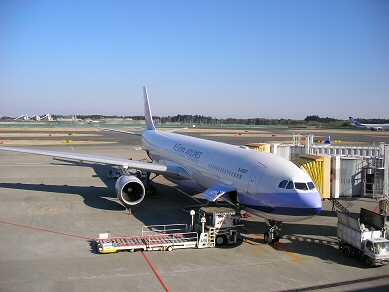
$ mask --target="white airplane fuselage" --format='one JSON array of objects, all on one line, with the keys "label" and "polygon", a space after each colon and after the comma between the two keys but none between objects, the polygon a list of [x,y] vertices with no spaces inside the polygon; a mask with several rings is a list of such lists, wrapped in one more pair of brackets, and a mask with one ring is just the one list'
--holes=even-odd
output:
[{"label": "white airplane fuselage", "polygon": [[371,131],[383,130],[381,131],[389,130],[389,124],[363,124],[357,121],[351,117],[349,117],[350,120],[353,125],[359,128],[368,129],[373,130]]},{"label": "white airplane fuselage", "polygon": [[142,139],[143,147],[155,162],[171,167],[182,167],[189,175],[189,179],[175,179],[169,176],[164,176],[169,180],[179,185],[187,186],[203,191],[216,185],[222,184],[236,188],[236,196],[237,202],[246,207],[246,210],[258,216],[277,221],[297,221],[309,218],[320,212],[322,205],[321,197],[316,188],[303,190],[294,188],[288,189],[279,187],[280,182],[284,180],[301,183],[307,183],[312,181],[308,174],[289,161],[279,156],[246,148],[192,137],[173,133],[145,129],[142,133]]}]

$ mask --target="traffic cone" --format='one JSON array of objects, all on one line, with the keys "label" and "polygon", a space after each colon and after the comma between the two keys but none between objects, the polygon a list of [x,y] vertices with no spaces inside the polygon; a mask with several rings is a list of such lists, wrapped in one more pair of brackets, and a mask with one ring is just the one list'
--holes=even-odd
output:
[{"label": "traffic cone", "polygon": [[129,214],[127,215],[132,215],[132,209],[131,208],[127,209],[129,210]]}]

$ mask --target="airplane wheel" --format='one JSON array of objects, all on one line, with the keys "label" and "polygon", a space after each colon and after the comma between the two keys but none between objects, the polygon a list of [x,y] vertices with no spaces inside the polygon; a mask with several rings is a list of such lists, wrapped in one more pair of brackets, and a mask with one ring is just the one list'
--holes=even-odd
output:
[{"label": "airplane wheel", "polygon": [[269,232],[265,232],[264,235],[264,240],[266,244],[268,244],[272,243],[272,240],[270,235]]},{"label": "airplane wheel", "polygon": [[173,247],[172,249],[172,246],[169,246],[167,249],[167,251],[170,251],[168,252],[172,251]]}]

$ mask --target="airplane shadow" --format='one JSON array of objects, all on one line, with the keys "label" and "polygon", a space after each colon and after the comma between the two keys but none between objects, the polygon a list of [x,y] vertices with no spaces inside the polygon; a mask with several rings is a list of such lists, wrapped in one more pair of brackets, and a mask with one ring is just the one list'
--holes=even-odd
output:
[{"label": "airplane shadow", "polygon": [[103,187],[99,187],[91,186],[86,187],[63,185],[36,184],[19,183],[0,183],[0,188],[4,188],[22,190],[34,191],[38,191],[52,193],[60,193],[66,195],[78,195],[83,197],[84,203],[88,206],[99,209],[106,210],[126,210],[122,205],[115,201],[116,197],[112,195],[113,191],[107,191],[107,188]]},{"label": "airplane shadow", "polygon": [[[330,226],[303,224],[284,223],[282,226],[281,237],[281,244],[269,245],[276,250],[290,252],[299,255],[320,258],[330,264],[334,263],[361,268],[365,266],[356,258],[346,258],[338,249],[336,234],[336,226]],[[53,165],[65,165],[63,166],[76,165],[79,167],[84,167],[93,168],[95,173],[93,176],[99,177],[106,187],[88,186],[76,186],[66,185],[20,183],[0,182],[0,188],[32,191],[52,193],[59,193],[65,195],[77,195],[82,197],[85,204],[90,207],[103,210],[120,211],[126,211],[126,208],[117,201],[114,186],[116,180],[107,178],[108,171],[115,168],[110,166],[90,163],[82,163],[60,159],[55,159],[57,162]],[[189,226],[191,219],[187,213],[176,211],[182,208],[183,204],[193,204],[192,200],[182,195],[178,196],[171,186],[160,183],[154,181],[153,184],[157,187],[159,194],[156,198],[147,196],[142,203],[133,207],[135,217],[146,225],[158,224],[159,221],[164,224],[187,223]],[[261,238],[250,236],[246,230],[240,230],[240,238],[237,244],[231,245],[220,246],[220,248],[234,248],[245,242],[255,245],[266,245]],[[253,233],[264,234],[267,230],[266,223],[247,220],[241,220],[245,228]],[[324,210],[317,215],[336,218],[336,212]],[[314,235],[320,235],[320,238],[328,238],[319,240]]]},{"label": "airplane shadow", "polygon": [[[337,236],[337,226],[319,225],[284,223],[281,228],[281,238],[279,243],[267,245],[276,251],[291,253],[295,256],[291,258],[297,261],[306,259],[306,257],[319,258],[326,262],[328,264],[337,264],[356,268],[367,269],[358,256],[352,257],[346,257],[339,248]],[[264,241],[262,235],[268,230],[265,223],[261,224],[257,222],[247,221],[242,223],[244,223],[245,229],[250,231],[255,234],[259,233],[261,236],[254,236],[245,234],[245,230],[242,230],[240,235],[243,241],[249,244],[266,246],[267,244]]]},{"label": "airplane shadow", "polygon": [[94,177],[99,177],[106,187],[88,186],[74,186],[66,184],[64,185],[47,184],[15,183],[4,182],[0,184],[0,188],[20,190],[37,191],[51,193],[58,193],[66,195],[77,195],[83,197],[84,204],[96,209],[122,211],[127,209],[117,201],[114,185],[116,181],[108,178],[107,174],[110,169],[114,169],[111,166],[95,164],[82,163],[60,159],[53,159],[64,163],[50,163],[53,165],[61,165],[65,166],[74,165],[78,167],[84,167],[93,168],[95,173]]}]

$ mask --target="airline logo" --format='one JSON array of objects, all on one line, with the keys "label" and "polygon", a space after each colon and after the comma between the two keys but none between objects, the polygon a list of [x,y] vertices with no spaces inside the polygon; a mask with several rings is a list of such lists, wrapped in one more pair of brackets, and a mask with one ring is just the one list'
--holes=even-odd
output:
[{"label": "airline logo", "polygon": [[199,158],[200,159],[203,152],[192,148],[189,148],[180,143],[178,143],[174,145],[172,150],[181,156],[181,157],[191,161],[198,162]]}]

